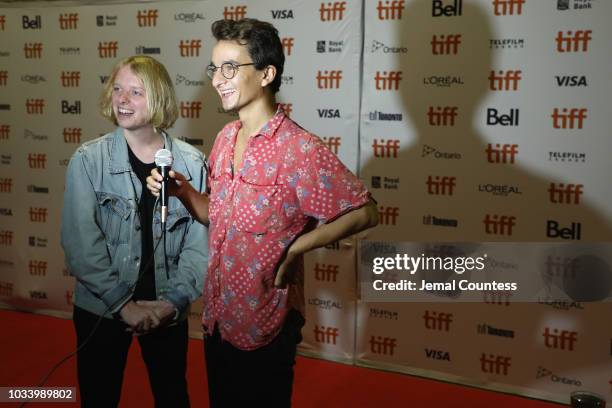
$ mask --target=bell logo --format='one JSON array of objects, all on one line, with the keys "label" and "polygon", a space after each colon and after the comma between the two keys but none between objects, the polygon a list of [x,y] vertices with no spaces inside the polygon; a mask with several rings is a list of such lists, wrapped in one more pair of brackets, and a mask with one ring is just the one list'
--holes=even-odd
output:
[{"label": "bell logo", "polygon": [[26,113],[29,114],[43,114],[45,103],[44,99],[27,99],[26,102]]},{"label": "bell logo", "polygon": [[494,0],[492,2],[495,16],[516,15],[522,15],[522,7],[526,0]]},{"label": "bell logo", "polygon": [[116,41],[109,41],[107,42],[99,42],[98,45],[99,58],[116,58],[117,56],[118,46],[118,42]]},{"label": "bell logo", "polygon": [[376,90],[399,90],[399,84],[402,79],[402,71],[382,71],[384,72],[377,71],[375,77],[375,84]]},{"label": "bell logo", "polygon": [[63,128],[63,139],[64,143],[69,144],[80,144],[81,142],[82,130],[81,128]]},{"label": "bell logo", "polygon": [[500,146],[500,144],[495,144],[495,147],[489,143],[485,151],[487,154],[487,163],[506,164],[515,164],[515,158],[518,154],[518,144],[504,144]]},{"label": "bell logo", "polygon": [[551,116],[553,120],[553,129],[583,129],[585,119],[588,117],[587,114],[588,110],[585,108],[562,108],[560,113],[560,108],[555,108]]},{"label": "bell logo", "polygon": [[549,202],[556,204],[580,204],[580,198],[583,193],[583,184],[569,184],[565,185],[562,183],[557,184],[551,183],[548,190],[549,194]]},{"label": "bell logo", "polygon": [[573,331],[569,331],[563,330],[559,333],[559,329],[553,329],[551,334],[550,328],[546,327],[543,334],[545,347],[563,350],[572,351],[574,350],[574,346],[577,341],[577,332]]},{"label": "bell logo", "polygon": [[547,220],[547,229],[546,236],[549,238],[560,238],[566,240],[581,240],[581,223],[572,222],[570,227],[560,228],[560,223],[554,220]]},{"label": "bell logo", "polygon": [[454,0],[452,5],[444,5],[442,0],[433,0],[432,5],[432,17],[436,17],[445,16],[449,17],[456,16],[462,16],[462,0]]},{"label": "bell logo", "polygon": [[396,225],[399,214],[399,207],[388,207],[380,206],[378,213],[379,217],[379,221],[381,225]]},{"label": "bell logo", "polygon": [[452,321],[453,314],[449,313],[445,313],[426,310],[423,316],[425,328],[430,330],[449,331]]},{"label": "bell logo", "polygon": [[442,107],[438,106],[434,108],[434,107],[430,105],[427,113],[428,119],[428,124],[431,126],[455,126],[455,120],[458,115],[458,107],[454,106],[446,106]]},{"label": "bell logo", "polygon": [[5,246],[12,246],[13,242],[13,231],[7,230],[4,230],[0,231],[0,245]]},{"label": "bell logo", "polygon": [[317,81],[317,85],[318,89],[336,89],[340,88],[340,84],[342,77],[342,72],[344,71],[339,70],[323,71],[319,70],[316,77]]},{"label": "bell logo", "polygon": [[285,113],[289,118],[293,110],[292,105],[292,103],[281,103],[280,106],[281,108]]},{"label": "bell logo", "polygon": [[323,137],[322,139],[324,143],[333,154],[338,155],[339,148],[341,144],[341,138],[339,137]]},{"label": "bell logo", "polygon": [[227,6],[224,7],[223,18],[227,20],[240,20],[246,17],[246,13],[247,7],[246,5],[241,5],[237,6],[231,6],[227,7]]},{"label": "bell logo", "polygon": [[10,125],[9,125],[4,124],[0,125],[0,140],[8,140],[10,137]]},{"label": "bell logo", "polygon": [[499,114],[498,110],[494,108],[487,108],[487,117],[486,124],[489,126],[499,125],[504,126],[519,126],[519,108],[510,109],[510,113],[506,114]]},{"label": "bell logo", "polygon": [[26,59],[38,59],[42,58],[42,53],[43,47],[42,43],[25,43],[24,46],[24,55]]},{"label": "bell logo", "polygon": [[38,15],[31,19],[27,16],[22,16],[22,27],[24,30],[27,29],[41,29],[42,27],[42,20],[40,15]]},{"label": "bell logo", "polygon": [[510,301],[510,297],[513,295],[509,292],[495,291],[483,291],[483,302],[486,304],[496,305],[503,306],[509,306],[511,302]]},{"label": "bell logo", "polygon": [[427,193],[431,195],[453,195],[453,191],[455,186],[456,179],[455,177],[437,176],[433,177],[429,175],[426,182],[427,188]]},{"label": "bell logo", "polygon": [[30,260],[28,270],[29,268],[29,274],[33,276],[46,276],[47,268],[47,262],[45,261],[36,261]]},{"label": "bell logo", "polygon": [[334,21],[343,20],[344,14],[345,9],[346,11],[346,1],[342,1],[340,2],[328,2],[326,7],[325,3],[321,3],[320,10],[320,20],[324,22],[330,21]]},{"label": "bell logo", "polygon": [[47,208],[30,207],[29,211],[30,221],[33,222],[46,223],[47,213]]},{"label": "bell logo", "polygon": [[516,217],[512,216],[499,215],[495,214],[486,214],[483,222],[485,226],[485,233],[495,235],[506,235],[511,236],[513,232],[513,228],[516,224]]},{"label": "bell logo", "polygon": [[61,102],[61,110],[62,114],[81,114],[81,101],[77,100],[72,104],[71,105],[69,101],[63,100]]},{"label": "bell logo", "polygon": [[497,75],[494,70],[490,72],[489,81],[489,89],[493,91],[514,91],[518,90],[518,85],[522,77],[521,78],[522,70],[512,70],[504,71],[500,70]]},{"label": "bell logo", "polygon": [[79,18],[79,14],[77,13],[64,13],[59,15],[59,20],[60,30],[76,30]]},{"label": "bell logo", "polygon": [[0,178],[0,192],[3,193],[10,193],[12,192],[13,180],[10,178]]},{"label": "bell logo", "polygon": [[384,1],[379,0],[377,7],[378,15],[378,20],[396,20],[402,18],[402,11],[405,9],[404,0],[391,0],[393,1],[385,0]]},{"label": "bell logo", "polygon": [[456,55],[458,52],[459,46],[461,43],[461,34],[450,34],[446,35],[439,35],[441,36],[434,35],[431,40],[432,52],[433,55],[450,55],[448,54]]},{"label": "bell logo", "polygon": [[589,43],[592,39],[591,35],[593,30],[578,30],[573,33],[570,29],[564,37],[563,31],[559,31],[556,38],[557,48],[557,52],[561,53],[582,52],[587,52]]},{"label": "bell logo", "polygon": [[202,107],[202,102],[196,101],[189,102],[185,102],[181,101],[180,104],[180,114],[181,118],[188,119],[200,119],[200,114]]},{"label": "bell logo", "polygon": [[294,38],[292,37],[286,37],[281,39],[281,43],[285,54],[286,56],[290,56],[292,53],[292,49],[294,45]]},{"label": "bell logo", "polygon": [[315,263],[315,267],[314,269],[315,275],[315,279],[318,281],[332,282],[336,282],[339,271],[339,266],[332,264],[323,264]]},{"label": "bell logo", "polygon": [[199,53],[202,45],[202,40],[192,39],[190,40],[181,40],[179,44],[180,57],[199,57]]},{"label": "bell logo", "polygon": [[398,152],[400,148],[400,141],[396,139],[380,139],[380,143],[378,139],[374,139],[372,145],[374,157],[379,158],[397,158]]},{"label": "bell logo", "polygon": [[5,86],[7,85],[8,75],[8,71],[0,71],[0,86]]},{"label": "bell logo", "polygon": [[6,16],[4,15],[0,15],[0,31],[4,31],[5,29]]},{"label": "bell logo", "polygon": [[149,9],[147,10],[139,10],[137,14],[137,21],[138,27],[154,27],[157,25],[158,11],[157,9]]},{"label": "bell logo", "polygon": [[501,375],[508,376],[509,367],[511,366],[511,357],[489,354],[482,353],[480,358],[481,366],[481,371],[485,373]]},{"label": "bell logo", "polygon": [[336,345],[336,341],[339,336],[339,329],[334,327],[328,327],[315,325],[314,331],[315,337],[315,341],[319,343],[331,344]]},{"label": "bell logo", "polygon": [[61,76],[61,86],[64,87],[79,87],[80,79],[80,72],[78,71],[62,71]]},{"label": "bell logo", "polygon": [[42,153],[38,153],[34,154],[29,152],[28,157],[28,162],[29,168],[36,169],[45,169],[46,167],[47,155]]},{"label": "bell logo", "polygon": [[394,350],[397,345],[397,339],[393,338],[378,336],[371,336],[369,343],[370,345],[370,351],[375,354],[389,355],[392,356],[394,355]]}]

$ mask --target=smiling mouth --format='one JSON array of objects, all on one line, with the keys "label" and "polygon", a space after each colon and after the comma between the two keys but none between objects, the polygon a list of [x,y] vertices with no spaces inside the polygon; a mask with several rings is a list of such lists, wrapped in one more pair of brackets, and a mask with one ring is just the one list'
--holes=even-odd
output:
[{"label": "smiling mouth", "polygon": [[122,108],[118,108],[117,111],[118,115],[121,116],[130,116],[134,114],[134,111],[128,109]]},{"label": "smiling mouth", "polygon": [[219,92],[222,98],[225,98],[234,94],[236,91],[232,89],[227,89],[229,90],[220,90]]}]

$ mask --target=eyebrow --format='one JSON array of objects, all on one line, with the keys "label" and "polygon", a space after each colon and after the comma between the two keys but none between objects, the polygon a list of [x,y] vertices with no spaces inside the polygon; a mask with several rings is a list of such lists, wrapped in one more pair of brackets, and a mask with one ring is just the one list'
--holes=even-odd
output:
[{"label": "eyebrow", "polygon": [[[237,65],[241,64],[238,61],[234,60],[225,60],[219,65],[222,65],[226,63],[231,63]],[[216,66],[212,61],[208,64],[211,65]]]}]

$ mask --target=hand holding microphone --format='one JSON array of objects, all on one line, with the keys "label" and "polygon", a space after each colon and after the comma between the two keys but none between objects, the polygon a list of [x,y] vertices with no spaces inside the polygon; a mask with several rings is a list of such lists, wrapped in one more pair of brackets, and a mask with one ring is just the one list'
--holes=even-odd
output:
[{"label": "hand holding microphone", "polygon": [[[161,192],[164,191],[167,197],[162,197],[162,204],[167,202],[169,196],[173,196],[180,197],[188,184],[187,180],[181,173],[171,170],[172,158],[171,152],[165,149],[160,149],[155,156],[155,162],[158,168],[151,171],[151,176],[146,178],[147,187],[154,196],[159,197]],[[169,157],[169,164],[162,166],[162,162],[168,163],[167,157]],[[158,155],[160,156],[160,161],[158,163]],[[167,159],[162,159],[164,157]]]}]

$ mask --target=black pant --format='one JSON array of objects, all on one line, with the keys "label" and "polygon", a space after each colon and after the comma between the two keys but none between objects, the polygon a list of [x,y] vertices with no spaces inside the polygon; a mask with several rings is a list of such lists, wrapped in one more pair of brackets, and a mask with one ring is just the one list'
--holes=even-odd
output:
[{"label": "black pant", "polygon": [[216,325],[213,334],[204,336],[204,347],[207,370],[209,393],[210,408],[243,407],[247,406],[277,408],[291,406],[291,399],[296,351],[296,346],[301,340],[301,328],[305,321],[299,312],[291,309],[280,333],[270,344],[252,351],[246,351],[235,348],[229,342],[222,340]]},{"label": "black pant", "polygon": [[[93,407],[108,408],[117,407],[119,403],[123,379],[123,375],[133,334],[126,332],[127,325],[120,321],[104,318],[92,337],[77,355],[77,367],[81,401],[82,407]],[[189,399],[187,391],[186,368],[188,337],[188,323],[184,321],[176,325],[146,335],[138,336],[143,358],[146,365],[155,402],[155,407],[189,407]],[[79,347],[84,343],[98,320],[99,316],[75,306],[73,317]]]}]

